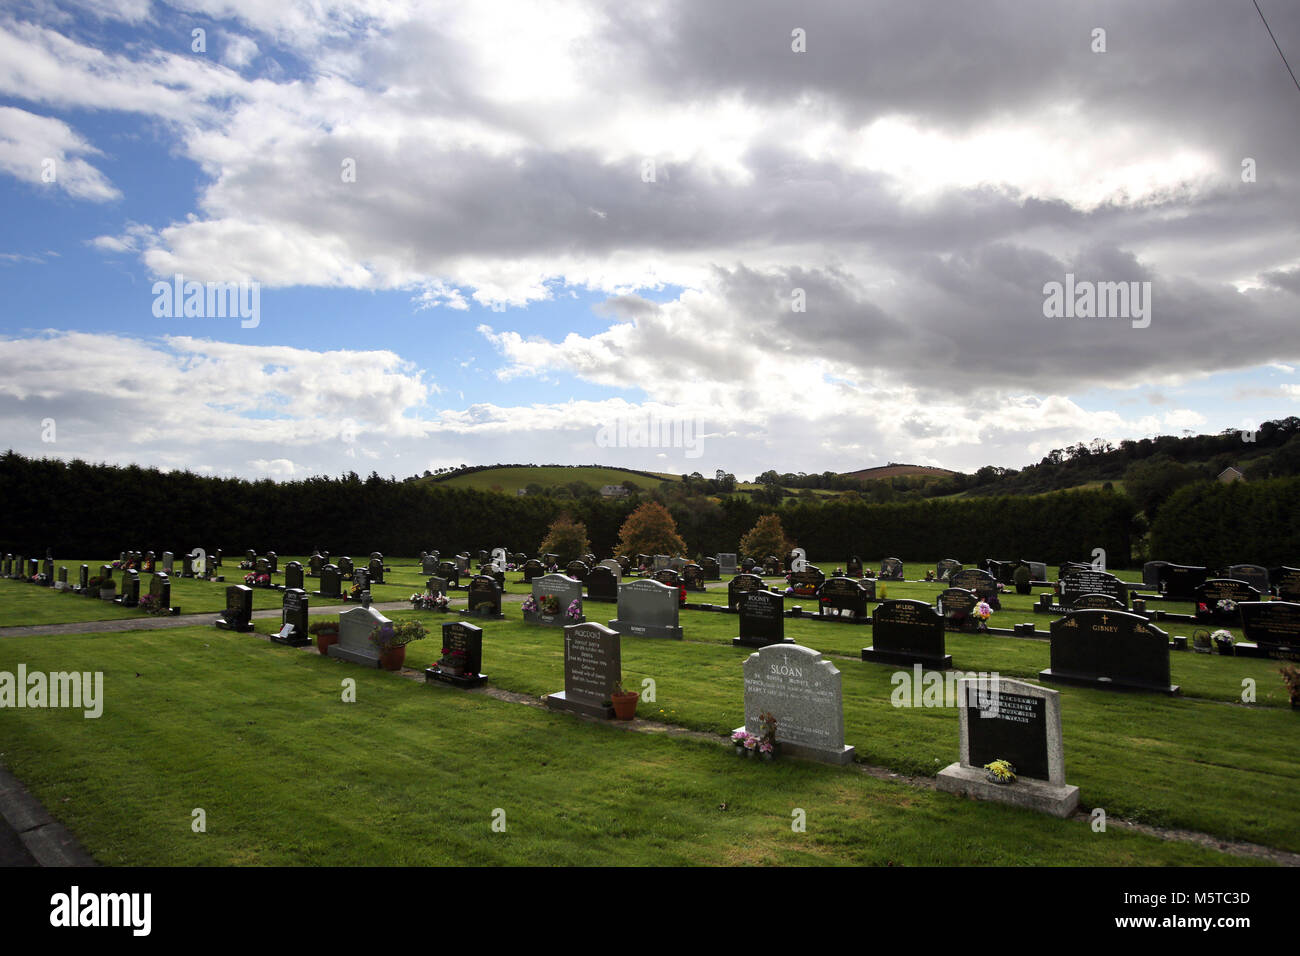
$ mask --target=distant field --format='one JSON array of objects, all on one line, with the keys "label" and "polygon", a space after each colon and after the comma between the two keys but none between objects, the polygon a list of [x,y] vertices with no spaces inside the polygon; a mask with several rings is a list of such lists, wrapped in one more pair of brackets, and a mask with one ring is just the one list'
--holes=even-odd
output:
[{"label": "distant field", "polygon": [[630,481],[644,489],[656,486],[660,480],[680,481],[680,475],[663,475],[653,478],[616,468],[547,466],[543,467],[508,467],[488,469],[440,481],[423,479],[441,487],[468,488],[485,491],[498,487],[510,495],[532,483],[547,487],[555,487],[580,480],[598,488],[605,485],[623,484]]},{"label": "distant field", "polygon": [[880,466],[842,474],[842,476],[858,479],[888,479],[896,477],[909,477],[914,476],[933,477],[937,478],[957,474],[951,470],[937,467],[902,464]]}]

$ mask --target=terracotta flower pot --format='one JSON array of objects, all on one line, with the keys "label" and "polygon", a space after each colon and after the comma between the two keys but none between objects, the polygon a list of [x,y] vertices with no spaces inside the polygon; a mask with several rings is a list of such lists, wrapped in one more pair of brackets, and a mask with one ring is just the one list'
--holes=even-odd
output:
[{"label": "terracotta flower pot", "polygon": [[383,670],[396,671],[401,669],[404,663],[406,652],[406,645],[398,645],[381,652],[380,657],[380,665]]},{"label": "terracotta flower pot", "polygon": [[617,693],[611,694],[611,702],[618,720],[634,720],[640,693],[634,692]]},{"label": "terracotta flower pot", "polygon": [[328,648],[339,641],[339,632],[336,630],[328,631],[322,630],[316,634],[316,645],[321,656],[327,656]]}]

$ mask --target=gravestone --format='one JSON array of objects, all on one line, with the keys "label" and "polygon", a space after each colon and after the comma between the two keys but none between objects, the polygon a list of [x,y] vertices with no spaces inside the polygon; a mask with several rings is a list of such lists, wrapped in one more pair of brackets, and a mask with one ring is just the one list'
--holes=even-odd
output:
[{"label": "gravestone", "polygon": [[584,581],[590,569],[587,564],[580,560],[575,560],[568,563],[565,570],[566,575],[579,581]]},{"label": "gravestone", "polygon": [[1255,588],[1262,593],[1270,593],[1271,588],[1268,569],[1258,565],[1246,564],[1235,564],[1227,568],[1223,577],[1243,581]]},{"label": "gravestone", "polygon": [[676,569],[670,568],[665,568],[654,572],[651,576],[651,579],[680,590],[682,584],[679,573]]},{"label": "gravestone", "polygon": [[269,559],[265,557],[258,557],[255,562],[255,573],[259,576],[265,575],[270,576],[270,566]]},{"label": "gravestone", "polygon": [[958,560],[949,558],[941,560],[936,564],[936,579],[943,580],[945,575],[961,570],[963,566]]},{"label": "gravestone", "polygon": [[985,570],[992,575],[997,582],[1007,585],[1013,584],[1014,578],[1014,572],[1019,563],[1018,561],[991,558],[985,560]]},{"label": "gravestone", "polygon": [[226,587],[226,607],[215,623],[216,628],[243,632],[252,631],[252,589],[244,585],[234,585]]},{"label": "gravestone", "polygon": [[1046,563],[1021,559],[1020,564],[1026,566],[1029,570],[1031,581],[1045,581],[1047,577],[1047,568]]},{"label": "gravestone", "polygon": [[125,570],[123,574],[123,578],[118,597],[115,601],[123,607],[137,607],[139,603],[140,589],[139,573],[134,570]]},{"label": "gravestone", "polygon": [[1300,601],[1300,568],[1284,566],[1270,570],[1270,581],[1279,600],[1286,601]]},{"label": "gravestone", "polygon": [[157,607],[167,610],[173,613],[178,613],[180,609],[171,607],[170,581],[169,576],[164,572],[159,572],[152,575],[149,586],[149,594],[153,597]]},{"label": "gravestone", "polygon": [[462,687],[472,687],[482,685],[488,679],[481,672],[483,629],[468,622],[446,622],[442,626],[442,641],[441,656],[437,663],[425,670],[426,681],[436,681]]},{"label": "gravestone", "polygon": [[269,573],[274,574],[279,573],[278,560],[277,552],[272,551],[268,551],[266,557]]},{"label": "gravestone", "polygon": [[523,583],[530,583],[536,578],[545,574],[545,568],[542,562],[535,558],[526,561],[522,570],[523,574]]},{"label": "gravestone", "polygon": [[431,554],[427,553],[421,557],[421,575],[429,575],[437,573],[439,561],[439,556],[435,553]]},{"label": "gravestone", "polygon": [[428,578],[426,585],[426,592],[434,596],[441,595],[446,595],[448,592],[447,588],[448,586],[446,579],[435,575]]},{"label": "gravestone", "polygon": [[864,661],[910,666],[916,664],[942,670],[951,667],[951,655],[946,654],[944,620],[934,607],[922,601],[902,599],[884,601],[876,607],[872,615],[872,646],[862,649],[861,656]]},{"label": "gravestone", "polygon": [[1060,603],[1069,607],[1082,595],[1103,594],[1114,598],[1123,608],[1127,608],[1128,598],[1128,584],[1109,572],[1090,569],[1073,569],[1066,571],[1060,579]]},{"label": "gravestone", "polygon": [[980,599],[975,593],[967,589],[951,587],[941,591],[936,603],[936,609],[942,615],[945,629],[949,631],[967,631],[975,629],[975,620],[970,614]]},{"label": "gravestone", "polygon": [[444,560],[439,562],[438,567],[437,574],[446,580],[448,588],[460,588],[460,569],[454,561]]},{"label": "gravestone", "polygon": [[1169,639],[1166,633],[1149,622],[1145,617],[1131,613],[1100,610],[1079,610],[1069,612],[1051,623],[1050,668],[1040,671],[1039,678],[1043,681],[1107,689],[1148,691],[1175,695],[1180,689],[1170,683]]},{"label": "gravestone", "polygon": [[704,574],[705,581],[721,581],[721,570],[720,565],[715,557],[707,556],[702,559],[701,564]]},{"label": "gravestone", "polygon": [[657,571],[669,568],[671,559],[669,555],[663,554],[656,554],[653,559],[654,563],[652,568]]},{"label": "gravestone", "polygon": [[328,656],[375,668],[380,667],[380,650],[368,637],[375,628],[392,622],[370,607],[355,607],[341,613],[339,619],[339,640],[328,648]]},{"label": "gravestone", "polygon": [[789,577],[789,584],[796,596],[814,597],[825,582],[826,578],[825,574],[817,567],[809,564],[805,561],[802,570],[792,572]]},{"label": "gravestone", "polygon": [[746,592],[764,589],[765,585],[759,576],[747,573],[742,573],[734,576],[728,584],[728,607],[733,610],[737,608],[741,595]]},{"label": "gravestone", "polygon": [[1127,606],[1111,594],[1095,593],[1087,593],[1076,596],[1068,606],[1069,610],[1078,610],[1093,609],[1115,611],[1127,611]]},{"label": "gravestone", "polygon": [[203,577],[209,580],[217,580],[218,576],[216,570],[216,558],[214,554],[209,553],[205,553],[203,561]]},{"label": "gravestone", "polygon": [[752,557],[747,556],[740,561],[740,568],[743,573],[754,573],[754,569],[757,567],[761,569],[761,565]]},{"label": "gravestone", "polygon": [[[1072,815],[1079,804],[1079,788],[1065,783],[1059,692],[1023,682],[998,678],[964,678],[959,681],[959,760],[938,773],[937,789],[1028,808],[1063,818]],[[1018,778],[1011,784],[997,784],[988,779],[983,766],[1000,759],[1012,763]]]},{"label": "gravestone", "polygon": [[997,597],[997,580],[986,571],[971,568],[956,571],[950,574],[948,581],[950,587],[960,588],[972,591],[982,600],[991,601]]},{"label": "gravestone", "polygon": [[315,592],[316,595],[325,598],[341,598],[342,578],[339,568],[332,564],[326,564],[321,568],[320,575],[319,590]]},{"label": "gravestone", "polygon": [[681,569],[681,582],[688,592],[706,592],[704,569],[699,565],[690,562]]},{"label": "gravestone", "polygon": [[318,551],[309,557],[307,568],[307,576],[314,577],[319,577],[321,570],[326,562],[324,558]]},{"label": "gravestone", "polygon": [[[308,632],[309,598],[306,591],[300,587],[286,588],[283,594],[281,629],[271,638],[274,642],[289,646],[300,647],[308,646],[313,642]],[[301,567],[299,563],[299,575],[301,578]]]},{"label": "gravestone", "polygon": [[618,617],[609,622],[609,627],[621,634],[643,637],[682,639],[682,630],[678,623],[679,617],[678,594],[677,589],[650,579],[644,579],[625,583],[618,588]]},{"label": "gravestone", "polygon": [[368,568],[368,580],[371,585],[384,584],[384,566],[382,557],[375,557],[370,560]]},{"label": "gravestone", "polygon": [[867,606],[868,598],[866,590],[854,578],[844,576],[828,578],[817,591],[819,616],[824,618],[831,617],[843,619],[845,610],[849,612],[849,619],[855,622],[864,621],[868,614]]},{"label": "gravestone", "polygon": [[562,692],[548,695],[546,701],[548,708],[608,719],[615,717],[611,701],[612,694],[621,677],[621,638],[618,632],[594,622],[567,625],[564,629],[564,655],[565,687]]},{"label": "gravestone", "polygon": [[600,561],[598,566],[610,570],[615,580],[619,580],[623,576],[624,570],[624,566],[616,559],[610,558]]},{"label": "gravestone", "polygon": [[720,575],[729,575],[733,576],[738,573],[737,556],[735,553],[719,553],[716,558],[718,563]]},{"label": "gravestone", "polygon": [[466,552],[460,552],[454,556],[453,560],[455,567],[458,572],[467,573],[470,569],[470,555]]},{"label": "gravestone", "polygon": [[[585,619],[581,614],[582,584],[576,580],[553,572],[536,578],[532,582],[532,596],[537,605],[537,611],[523,611],[524,622],[548,626],[563,627],[576,623],[582,623]],[[567,610],[575,599],[579,607],[579,618],[575,621],[568,617]]]},{"label": "gravestone", "polygon": [[1241,617],[1237,606],[1243,602],[1260,601],[1260,591],[1243,581],[1219,578],[1207,580],[1198,586],[1195,592],[1196,618],[1198,622],[1214,624],[1225,627],[1241,627]]},{"label": "gravestone", "polygon": [[501,589],[495,577],[488,575],[479,574],[471,578],[468,584],[468,602],[466,614],[473,617],[500,620],[504,618],[501,608]]},{"label": "gravestone", "polygon": [[1300,660],[1300,603],[1281,601],[1255,602],[1245,602],[1239,605],[1245,642],[1238,642],[1233,652],[1242,656],[1255,656],[1294,661]]},{"label": "gravestone", "polygon": [[89,586],[89,570],[88,565],[82,564],[79,569],[79,574],[77,590],[78,593],[83,593],[87,591]]},{"label": "gravestone", "polygon": [[1143,586],[1159,592],[1164,568],[1168,567],[1170,563],[1166,561],[1149,561],[1143,564]]},{"label": "gravestone", "polygon": [[680,573],[685,567],[688,562],[683,558],[679,556],[675,556],[669,560],[669,567],[679,572]]},{"label": "gravestone", "polygon": [[587,576],[585,582],[588,600],[603,602],[613,602],[618,600],[619,582],[613,571],[607,567],[603,565],[593,568]]},{"label": "gravestone", "polygon": [[771,576],[778,576],[784,574],[781,560],[774,555],[769,555],[762,561],[762,571],[764,575]]},{"label": "gravestone", "polygon": [[743,664],[745,725],[742,729],[755,734],[762,733],[761,714],[771,713],[776,721],[776,740],[783,755],[835,764],[848,764],[854,760],[855,748],[844,744],[842,689],[840,672],[816,650],[798,645],[782,644],[763,647],[750,655]]},{"label": "gravestone", "polygon": [[47,587],[53,587],[55,583],[55,573],[54,562],[50,557],[43,560],[42,571],[44,578],[43,585]]},{"label": "gravestone", "polygon": [[1208,568],[1201,566],[1185,566],[1171,564],[1162,569],[1161,592],[1168,600],[1196,601],[1196,588],[1208,578]]},{"label": "gravestone", "polygon": [[354,563],[350,557],[345,555],[340,557],[337,562],[337,567],[341,578],[345,580],[352,579],[355,573]]},{"label": "gravestone", "polygon": [[297,561],[289,561],[286,565],[284,571],[284,587],[287,589],[303,589],[304,583],[304,573],[302,564]]},{"label": "gravestone", "polygon": [[878,577],[883,580],[904,580],[904,565],[900,558],[891,557],[883,560],[881,563]]},{"label": "gravestone", "polygon": [[58,574],[58,578],[56,584],[57,590],[69,590],[68,580],[67,582],[68,571],[66,566],[60,566]]},{"label": "gravestone", "polygon": [[162,571],[170,576],[174,573],[174,554],[170,551],[164,551],[162,558]]},{"label": "gravestone", "polygon": [[739,618],[739,635],[732,640],[733,646],[763,647],[773,644],[793,644],[793,639],[784,637],[784,598],[781,594],[764,590],[753,590],[740,593],[737,607]]},{"label": "gravestone", "polygon": [[845,576],[856,579],[863,577],[863,566],[861,557],[854,555],[849,558],[845,568]]}]

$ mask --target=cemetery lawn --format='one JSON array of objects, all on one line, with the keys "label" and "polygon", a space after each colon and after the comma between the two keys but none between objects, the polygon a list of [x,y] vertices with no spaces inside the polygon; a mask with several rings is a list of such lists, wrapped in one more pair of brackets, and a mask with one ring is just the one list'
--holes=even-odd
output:
[{"label": "cemetery lawn", "polygon": [[[105,708],[97,720],[71,710],[0,709],[3,760],[103,864],[198,865],[519,864],[523,865],[824,864],[867,865],[1241,865],[1248,860],[1116,828],[1099,835],[1081,820],[1062,820],[869,777],[852,769],[789,761],[768,764],[735,758],[729,747],[705,740],[626,731],[533,707],[419,682],[268,643],[255,636],[195,627],[121,634],[0,640],[0,671],[102,670]],[[1119,815],[1125,800],[1231,831],[1233,820],[1275,846],[1295,842],[1294,715],[1275,709],[1246,710],[1217,704],[1066,692],[1064,706],[1068,773],[1092,801]],[[740,720],[742,651],[706,642],[658,642],[624,638],[624,672],[630,678],[657,675],[660,717],[708,729],[728,730]],[[956,754],[956,718],[951,710],[891,710],[886,668],[844,662],[847,737],[867,759],[905,764],[948,763]],[[497,685],[541,694],[562,687],[561,631],[512,623],[488,623],[484,666]],[[437,657],[437,637],[410,647],[408,665]],[[345,678],[356,681],[356,703],[340,700]],[[793,810],[806,812],[807,832],[792,832]],[[196,807],[206,816],[206,833],[191,829]],[[491,827],[504,811],[505,833]]]}]

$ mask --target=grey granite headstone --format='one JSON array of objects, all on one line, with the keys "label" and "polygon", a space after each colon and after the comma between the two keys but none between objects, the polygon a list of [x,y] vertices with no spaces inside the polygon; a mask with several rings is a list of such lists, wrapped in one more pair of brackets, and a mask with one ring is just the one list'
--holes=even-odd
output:
[{"label": "grey granite headstone", "polygon": [[[1066,785],[1065,778],[1059,692],[1020,681],[984,677],[959,680],[960,760],[938,773],[937,789],[1033,809],[1063,818],[1072,815],[1079,803],[1079,787]],[[1017,781],[1001,785],[989,780],[983,766],[998,759],[1008,760],[1016,769]]]},{"label": "grey granite headstone", "polygon": [[679,602],[677,589],[650,579],[643,579],[622,584],[618,590],[618,618],[610,622],[610,627],[621,634],[645,637],[660,637],[681,640],[683,635],[679,623]]},{"label": "grey granite headstone", "polygon": [[738,572],[737,555],[734,553],[720,553],[716,556],[719,566],[720,574],[725,575],[734,575]]},{"label": "grey granite headstone", "polygon": [[330,656],[367,666],[379,668],[380,650],[369,639],[370,633],[377,627],[391,621],[370,607],[356,607],[339,614],[339,640],[334,644],[329,646],[328,652]]},{"label": "grey granite headstone", "polygon": [[[538,611],[523,611],[525,622],[550,626],[567,626],[585,620],[581,615],[582,603],[582,583],[562,574],[547,574],[534,578],[531,582],[533,599],[539,604]],[[580,618],[577,622],[570,620],[567,615],[568,608],[574,600],[578,601]]]},{"label": "grey granite headstone", "polygon": [[564,629],[565,687],[563,692],[548,695],[546,702],[549,708],[605,718],[615,717],[610,701],[615,685],[622,678],[621,665],[620,634],[595,622],[567,625]]},{"label": "grey granite headstone", "polygon": [[761,733],[760,714],[770,711],[777,720],[776,735],[782,754],[836,764],[847,764],[853,760],[855,748],[844,744],[843,709],[840,672],[816,650],[798,645],[770,645],[751,654],[743,664],[745,728],[751,733]]}]

